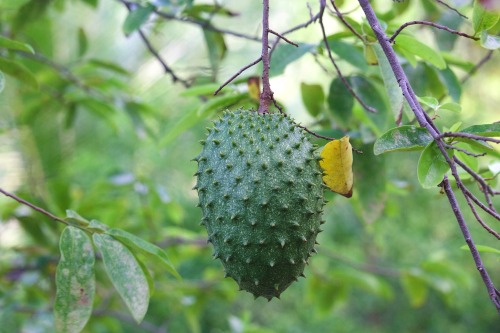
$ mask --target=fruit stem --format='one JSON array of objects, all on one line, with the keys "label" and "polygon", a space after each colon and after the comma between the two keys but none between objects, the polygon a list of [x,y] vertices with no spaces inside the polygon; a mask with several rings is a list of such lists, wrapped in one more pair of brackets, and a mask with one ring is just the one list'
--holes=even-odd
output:
[{"label": "fruit stem", "polygon": [[262,92],[260,96],[260,102],[258,110],[259,114],[268,113],[270,104],[273,98],[273,93],[270,86],[269,76],[270,60],[268,40],[269,28],[269,0],[263,0],[262,32],[262,64],[263,62],[262,81],[263,87]]}]

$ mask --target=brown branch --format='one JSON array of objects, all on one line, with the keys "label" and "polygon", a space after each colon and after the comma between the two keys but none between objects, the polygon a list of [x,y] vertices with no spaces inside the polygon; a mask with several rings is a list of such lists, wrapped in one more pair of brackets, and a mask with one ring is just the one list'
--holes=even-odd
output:
[{"label": "brown branch", "polygon": [[62,223],[66,225],[69,225],[69,223],[63,219],[62,219],[43,209],[7,191],[0,188],[0,193],[4,194],[5,196],[9,197],[22,204],[29,207],[34,210],[49,217],[50,218],[58,222]]},{"label": "brown branch", "polygon": [[268,33],[269,32],[273,34],[279,38],[292,45],[296,47],[300,46],[299,45],[291,41],[282,35],[270,29],[268,29]]},{"label": "brown branch", "polygon": [[497,309],[500,314],[500,301],[498,296],[497,291],[486,269],[485,268],[479,253],[472,239],[470,232],[464,219],[455,196],[449,182],[447,177],[445,175],[442,185],[452,207],[453,213],[454,213],[462,233],[472,255],[473,259],[486,287],[491,300]]},{"label": "brown branch", "polygon": [[333,7],[335,11],[337,16],[348,29],[359,39],[364,42],[365,41],[363,37],[344,19],[343,15],[339,10],[335,3],[335,0],[330,0]]},{"label": "brown branch", "polygon": [[[452,158],[448,154],[447,150],[443,141],[443,136],[437,128],[432,119],[427,115],[418,101],[414,91],[410,85],[407,77],[373,9],[370,4],[369,0],[358,0],[365,14],[369,24],[381,46],[383,51],[402,90],[403,95],[409,104],[419,124],[423,127],[425,127],[433,138],[442,155],[449,167],[458,187],[465,197],[467,196],[486,212],[497,219],[499,219],[498,214],[487,207],[474,196],[464,185],[458,173],[456,165]],[[498,313],[500,314],[500,301],[497,295],[497,291],[483,264],[479,253],[472,239],[468,228],[455,196],[450,186],[447,176],[443,179],[442,185],[447,195],[451,207],[479,272],[487,289],[491,299]],[[481,140],[491,139],[478,136]]]},{"label": "brown branch", "polygon": [[262,28],[262,52],[261,57],[263,66],[262,75],[262,82],[263,88],[260,96],[260,100],[258,112],[259,114],[268,113],[270,104],[273,99],[273,93],[270,86],[269,73],[270,65],[269,42],[269,0],[263,0]]},{"label": "brown branch", "polygon": [[334,60],[330,46],[329,46],[323,21],[323,16],[326,5],[325,0],[320,0],[320,6],[321,6],[319,18],[319,25],[320,23],[323,38],[323,42],[327,50],[327,52],[331,62],[336,70],[337,74],[342,81],[345,86],[351,94],[360,104],[363,108],[369,112],[378,113],[376,109],[372,107],[367,105],[357,94],[353,89],[347,80],[343,75],[335,60]]},{"label": "brown branch", "polygon": [[[161,56],[158,51],[154,48],[149,40],[146,36],[142,29],[138,28],[140,29],[137,30],[139,34],[141,39],[146,46],[150,53],[159,61],[163,68],[165,72],[171,76],[174,83],[178,82],[182,84],[186,88],[190,86],[190,83],[186,80],[179,78],[166,62]],[[127,1],[121,0],[117,0],[124,4],[128,11],[131,12],[134,4]]]},{"label": "brown branch", "polygon": [[461,137],[470,139],[475,140],[492,142],[495,143],[500,144],[500,139],[490,138],[492,137],[486,137],[478,135],[466,133],[458,132],[444,132],[438,136],[438,140],[439,138],[448,137]]},{"label": "brown branch", "polygon": [[242,68],[235,74],[222,84],[214,93],[214,95],[217,95],[220,91],[237,77],[243,73],[244,71],[260,62],[262,60],[262,56],[260,57],[251,63],[247,65]]},{"label": "brown branch", "polygon": [[388,42],[393,43],[395,38],[400,34],[402,30],[409,26],[414,25],[425,25],[449,32],[456,35],[475,40],[479,40],[479,38],[450,28],[446,26],[439,24],[427,21],[416,20],[414,21],[407,22],[399,27],[390,38]]},{"label": "brown branch", "polygon": [[471,70],[461,79],[461,83],[463,84],[469,80],[480,68],[492,58],[494,50],[490,50]]},{"label": "brown branch", "polygon": [[467,19],[469,18],[458,11],[458,10],[451,6],[441,0],[435,0],[435,1],[451,10],[457,14],[458,15],[465,19]]}]

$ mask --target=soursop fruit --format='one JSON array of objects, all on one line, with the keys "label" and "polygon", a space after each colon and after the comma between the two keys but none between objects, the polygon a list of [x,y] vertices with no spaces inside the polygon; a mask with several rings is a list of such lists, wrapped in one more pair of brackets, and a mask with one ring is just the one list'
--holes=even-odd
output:
[{"label": "soursop fruit", "polygon": [[259,114],[255,111],[239,110],[234,112],[225,112],[209,131],[201,152],[195,159],[198,164],[196,188],[199,196],[199,204],[203,213],[201,224],[205,226],[208,233],[208,240],[214,247],[214,257],[221,260],[227,276],[232,277],[243,290],[253,293],[255,297],[263,296],[269,300],[280,295],[287,287],[301,276],[310,256],[315,252],[316,237],[320,230],[322,210],[324,204],[322,174],[315,148],[308,140],[306,133],[289,118],[281,114]]}]

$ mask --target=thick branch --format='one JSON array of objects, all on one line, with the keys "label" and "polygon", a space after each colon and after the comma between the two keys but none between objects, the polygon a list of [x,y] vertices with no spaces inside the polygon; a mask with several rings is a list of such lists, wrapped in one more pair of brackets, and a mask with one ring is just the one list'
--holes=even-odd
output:
[{"label": "thick branch", "polygon": [[273,93],[270,86],[269,73],[270,66],[269,45],[268,39],[269,33],[269,0],[263,0],[262,31],[262,53],[261,55],[263,67],[262,76],[262,81],[263,87],[262,92],[260,96],[260,102],[258,111],[260,114],[269,112],[269,108],[270,104],[273,99]]},{"label": "thick branch", "polygon": [[443,183],[443,188],[448,198],[462,233],[471,253],[477,269],[482,277],[483,281],[487,288],[489,295],[497,310],[500,315],[500,301],[496,293],[496,290],[490,277],[488,273],[484,267],[482,260],[476,247],[472,239],[471,235],[464,219],[457,201],[449,182],[447,177],[445,176]]}]

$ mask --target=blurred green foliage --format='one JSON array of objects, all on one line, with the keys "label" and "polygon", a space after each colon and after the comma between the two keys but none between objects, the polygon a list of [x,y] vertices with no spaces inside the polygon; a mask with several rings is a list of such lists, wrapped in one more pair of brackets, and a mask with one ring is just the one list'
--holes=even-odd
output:
[{"label": "blurred green foliage", "polygon": [[[207,123],[225,108],[258,106],[248,91],[247,79],[260,73],[252,68],[214,97],[212,92],[237,70],[258,57],[260,44],[212,29],[220,26],[245,33],[259,31],[261,5],[251,1],[221,4],[198,1],[135,1],[130,13],[121,1],[75,0],[0,0],[0,145],[0,187],[63,218],[69,208],[87,219],[97,219],[109,227],[123,230],[164,248],[183,280],[176,280],[164,265],[134,252],[146,271],[152,291],[149,308],[142,324],[137,325],[108,278],[101,256],[96,259],[96,291],[92,314],[83,332],[363,332],[494,332],[498,326],[498,318],[468,252],[460,249],[464,242],[445,196],[436,188],[422,190],[417,177],[418,152],[373,155],[374,140],[399,123],[414,124],[413,117],[397,94],[398,86],[390,78],[370,29],[356,10],[346,18],[367,43],[362,43],[334,18],[325,18],[329,31],[328,42],[348,82],[365,103],[378,109],[378,114],[367,113],[333,73],[316,24],[290,35],[301,47],[280,44],[274,53],[271,84],[277,99],[294,118],[321,134],[338,137],[348,133],[354,146],[364,152],[354,156],[355,192],[351,200],[327,192],[325,232],[319,236],[319,254],[310,261],[305,278],[288,289],[279,301],[254,300],[250,294],[238,292],[236,283],[223,277],[221,263],[213,261],[203,228],[198,225],[200,217],[192,174],[197,166],[189,160],[198,154]],[[495,43],[500,26],[496,13],[480,12],[471,1],[449,1],[473,19],[467,21],[434,1],[396,2],[372,1],[389,34],[406,21],[424,18],[475,34],[492,36],[487,45],[426,27],[411,27],[396,39],[396,49],[412,85],[440,129],[461,122],[465,127],[498,121],[499,61],[495,56],[465,85],[460,81],[486,53]],[[64,226],[5,197],[0,198],[0,332],[52,332],[54,325],[55,274],[59,258],[59,242]],[[284,30],[308,20],[306,4],[274,1],[271,19],[273,30]],[[183,81],[175,84],[140,40],[137,29],[145,32],[152,44]],[[477,243],[498,248],[489,235],[465,213]],[[499,254],[484,253],[484,260],[494,281],[500,284]],[[485,158],[475,167],[496,176],[495,161]],[[342,1],[342,12],[357,9],[355,1]],[[170,19],[153,14],[154,8],[168,14]],[[460,103],[462,111],[457,110],[450,102]],[[428,104],[438,100],[443,109]]]}]

